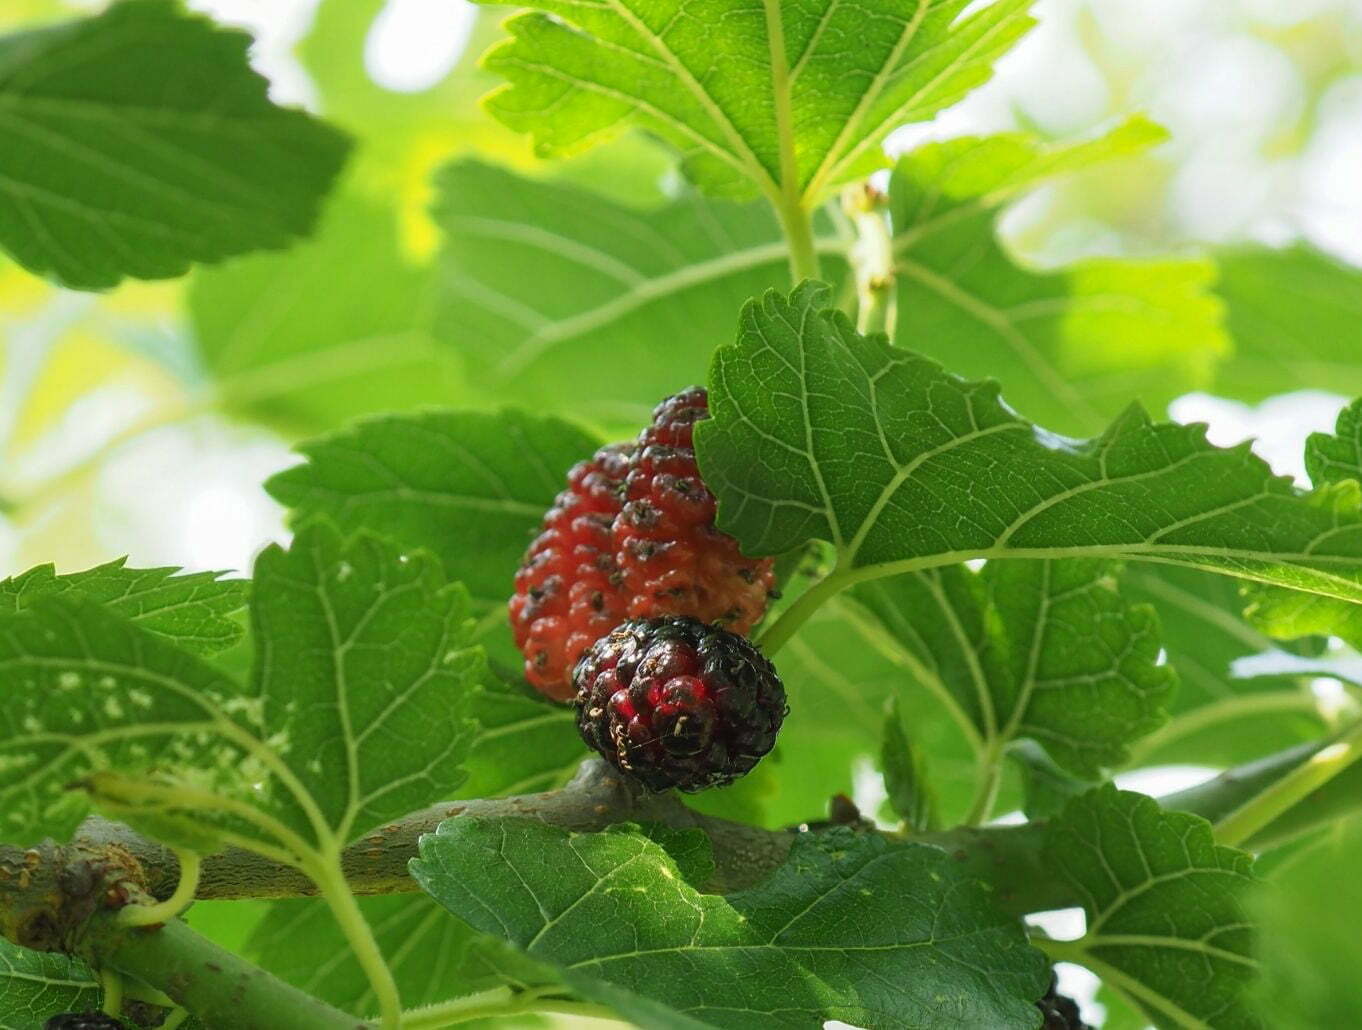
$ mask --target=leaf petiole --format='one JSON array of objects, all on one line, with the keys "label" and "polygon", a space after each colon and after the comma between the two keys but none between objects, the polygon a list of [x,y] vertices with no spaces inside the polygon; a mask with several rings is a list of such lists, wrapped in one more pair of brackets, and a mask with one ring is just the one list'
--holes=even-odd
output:
[{"label": "leaf petiole", "polygon": [[1272,823],[1299,802],[1330,781],[1362,757],[1362,720],[1353,724],[1335,740],[1215,824],[1215,835],[1218,842],[1232,846],[1239,846]]},{"label": "leaf petiole", "polygon": [[339,853],[331,857],[309,863],[302,869],[317,885],[360,966],[364,971],[379,1003],[382,1030],[398,1030],[403,1026],[400,996],[392,972],[380,950],[371,928],[360,909],[356,898],[341,871]]},{"label": "leaf petiole", "polygon": [[407,1011],[403,1016],[400,1030],[435,1030],[476,1020],[525,1013],[566,1015],[613,1023],[623,1023],[614,1011],[605,1006],[566,999],[545,997],[548,993],[562,991],[560,987],[518,992],[506,987],[500,987],[449,1001]]},{"label": "leaf petiole", "polygon": [[771,657],[790,641],[801,626],[820,607],[854,582],[847,576],[835,568],[794,601],[758,639],[757,643],[767,657]]},{"label": "leaf petiole", "polygon": [[979,777],[974,797],[969,811],[964,821],[964,825],[977,826],[989,820],[1001,785],[1003,757],[1000,738],[995,738],[979,755]]},{"label": "leaf petiole", "polygon": [[120,972],[110,967],[100,971],[99,978],[103,993],[101,1011],[108,1015],[117,1017],[121,1015],[123,999],[123,978]]},{"label": "leaf petiole", "polygon": [[782,197],[779,201],[773,202],[788,248],[792,284],[796,285],[805,280],[818,279],[820,275],[818,252],[814,239],[811,214],[798,199]]},{"label": "leaf petiole", "polygon": [[173,848],[180,870],[180,878],[172,895],[164,901],[149,905],[129,905],[120,911],[117,920],[120,925],[131,927],[157,925],[179,915],[194,901],[198,885],[201,865],[199,854],[185,849]]}]

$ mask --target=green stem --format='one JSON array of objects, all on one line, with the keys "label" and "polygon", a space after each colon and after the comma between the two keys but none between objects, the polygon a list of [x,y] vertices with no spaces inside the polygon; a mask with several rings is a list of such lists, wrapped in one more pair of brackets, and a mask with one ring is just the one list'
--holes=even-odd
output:
[{"label": "green stem", "polygon": [[1319,705],[1315,698],[1301,690],[1292,689],[1252,694],[1235,695],[1177,715],[1162,727],[1132,745],[1126,767],[1137,768],[1161,749],[1171,743],[1216,725],[1247,717],[1292,712],[1319,713]]},{"label": "green stem", "polygon": [[1216,837],[1222,843],[1234,846],[1241,846],[1308,797],[1314,794],[1362,757],[1362,720],[1351,726],[1335,740],[1312,755],[1299,765],[1219,820],[1215,826]]},{"label": "green stem", "polygon": [[1060,941],[1038,933],[1029,937],[1029,943],[1044,953],[1054,962],[1065,962],[1080,963],[1086,950],[1081,947],[1080,941]]},{"label": "green stem", "polygon": [[180,915],[195,899],[200,875],[201,863],[199,854],[186,850],[177,848],[173,850],[179,865],[180,877],[173,894],[164,901],[149,905],[129,905],[120,911],[118,917],[120,923],[125,926],[149,926],[165,922]]},{"label": "green stem", "polygon": [[[610,1008],[590,1003],[561,999],[545,998],[543,990],[518,993],[504,987],[405,1012],[400,1030],[435,1030],[481,1019],[533,1013],[566,1015],[619,1022],[619,1016]],[[549,990],[562,990],[558,987]]]},{"label": "green stem", "polygon": [[402,1009],[399,992],[390,969],[348,883],[341,872],[339,856],[322,866],[307,870],[330,909],[362,970],[366,975],[379,1003],[382,1030],[399,1030],[402,1023]]},{"label": "green stem", "polygon": [[977,826],[986,822],[990,817],[1000,789],[1002,774],[1002,751],[996,737],[979,756],[980,771],[975,795],[968,813],[963,821],[966,826]]},{"label": "green stem", "polygon": [[291,1030],[358,1030],[369,1026],[273,976],[203,937],[177,918],[156,929],[118,927],[115,919],[107,918],[86,933],[86,950],[94,959],[163,991],[202,1022],[218,1030],[258,1030],[269,1027],[287,1027]]},{"label": "green stem", "polygon": [[106,1014],[117,1017],[121,1013],[124,993],[123,986],[123,977],[117,970],[105,968],[101,971],[99,978],[103,990],[102,1005],[102,1011]]},{"label": "green stem", "polygon": [[805,621],[823,604],[849,585],[848,578],[835,568],[810,588],[789,606],[770,627],[763,632],[757,642],[768,658],[772,656],[792,638]]}]

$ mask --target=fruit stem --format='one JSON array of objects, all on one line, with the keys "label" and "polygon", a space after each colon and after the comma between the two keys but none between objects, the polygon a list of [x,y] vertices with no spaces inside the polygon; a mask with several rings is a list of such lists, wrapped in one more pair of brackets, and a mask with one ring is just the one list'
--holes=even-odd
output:
[{"label": "fruit stem", "polygon": [[1215,825],[1215,836],[1220,843],[1233,846],[1242,845],[1304,799],[1329,782],[1362,757],[1362,720],[1353,724],[1336,739],[1221,819]]}]

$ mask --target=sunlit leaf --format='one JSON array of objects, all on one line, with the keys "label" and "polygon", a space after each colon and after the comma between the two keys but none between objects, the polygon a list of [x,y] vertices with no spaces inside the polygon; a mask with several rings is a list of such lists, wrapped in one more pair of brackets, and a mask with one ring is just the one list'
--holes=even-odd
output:
[{"label": "sunlit leaf", "polygon": [[1301,495],[1243,445],[1225,450],[1207,444],[1204,427],[1152,423],[1138,406],[1127,410],[1098,439],[1073,440],[1055,436],[1022,419],[1000,402],[996,385],[960,380],[926,359],[856,333],[842,314],[828,311],[826,288],[806,284],[788,298],[772,293],[745,308],[738,342],[719,350],[710,377],[711,418],[696,427],[701,466],[720,503],[718,523],[752,554],[781,554],[812,539],[829,540],[837,551],[837,566],[820,593],[898,572],[927,569],[982,557],[1101,557],[1147,559],[1200,567],[1343,599],[1362,600],[1362,515],[1355,504],[1323,505]]},{"label": "sunlit leaf", "polygon": [[[1210,765],[1232,765],[1315,738],[1326,728],[1307,678],[1310,672],[1294,663],[1250,661],[1275,650],[1276,642],[1245,619],[1244,583],[1192,568],[1143,563],[1129,567],[1119,580],[1123,597],[1152,605],[1158,614],[1169,664],[1177,671],[1179,684],[1169,703],[1170,721],[1137,744],[1133,752],[1137,764],[1189,762]],[[1317,664],[1314,674],[1327,675]]]},{"label": "sunlit leaf", "polygon": [[1344,1027],[1362,1024],[1362,994],[1346,987],[1357,965],[1357,925],[1362,916],[1362,895],[1357,886],[1357,870],[1362,867],[1362,829],[1356,821],[1333,828],[1324,840],[1316,842],[1307,852],[1296,856],[1262,887],[1253,907],[1263,925],[1262,938],[1263,977],[1253,996],[1263,1012],[1267,1025],[1277,1027]]},{"label": "sunlit leaf", "polygon": [[32,841],[47,833],[63,840],[89,809],[88,793],[104,808],[162,840],[205,851],[230,842],[294,864],[457,788],[472,733],[466,710],[485,673],[481,653],[470,647],[466,596],[458,586],[446,586],[433,558],[405,555],[369,536],[343,542],[335,531],[319,524],[299,534],[290,550],[268,549],[257,564],[252,601],[252,636],[256,649],[254,682],[249,689],[167,641],[73,592],[37,600],[19,613],[0,618],[0,671],[11,696],[0,708],[0,787],[7,838]]},{"label": "sunlit leaf", "polygon": [[[1340,637],[1356,649],[1362,649],[1362,604],[1296,591],[1254,586],[1248,593],[1248,616],[1256,626],[1275,637],[1287,639],[1311,634]],[[1362,401],[1356,401],[1339,413],[1335,434],[1314,433],[1307,442],[1305,463],[1316,491],[1312,496],[1320,507],[1351,510],[1362,501]]]},{"label": "sunlit leaf", "polygon": [[1350,395],[1362,394],[1362,271],[1302,245],[1282,250],[1247,247],[1218,252],[1219,280],[1216,290],[1227,307],[1227,325],[1234,342],[1233,355],[1217,373],[1215,392],[1251,402],[1296,389],[1322,389]]},{"label": "sunlit leaf", "polygon": [[488,53],[485,64],[511,81],[487,101],[494,113],[511,127],[532,133],[544,153],[570,153],[628,125],[643,127],[670,141],[684,153],[690,178],[713,192],[795,196],[811,207],[831,189],[884,163],[879,144],[888,132],[907,122],[927,120],[991,76],[992,64],[1032,25],[1025,0],[996,0],[965,15],[966,0],[878,0],[865,7],[828,0],[800,5],[727,0],[703,15],[679,0],[650,5],[624,0],[592,4],[539,0],[507,24],[512,39]]},{"label": "sunlit leaf", "polygon": [[890,806],[910,830],[924,831],[938,828],[939,816],[925,756],[922,749],[913,745],[904,730],[899,704],[894,700],[886,713],[884,736],[879,755]]},{"label": "sunlit leaf", "polygon": [[[470,376],[493,397],[548,410],[572,411],[601,424],[640,426],[658,401],[690,383],[701,381],[715,346],[731,336],[735,314],[747,299],[788,280],[786,251],[773,215],[765,205],[709,201],[693,193],[660,208],[645,211],[615,203],[580,188],[530,179],[478,162],[463,160],[449,166],[439,175],[436,219],[445,235],[438,276],[440,339],[467,357]],[[829,253],[843,246],[825,225],[817,242]],[[829,256],[827,274],[832,275],[840,262]]]},{"label": "sunlit leaf", "polygon": [[188,290],[188,312],[198,352],[211,377],[211,387],[221,409],[274,422],[293,430],[330,430],[352,416],[447,403],[463,389],[455,354],[435,343],[429,331],[432,314],[431,272],[403,257],[398,248],[395,212],[346,193],[329,206],[315,239],[280,254],[253,255],[195,273]]},{"label": "sunlit leaf", "polygon": [[[431,1004],[505,982],[545,982],[502,953],[494,939],[483,936],[422,893],[360,898],[360,905],[394,974],[406,1006]],[[569,778],[585,753],[570,709],[534,700],[504,685],[494,685],[472,697],[471,714],[479,724],[466,762],[470,776],[453,797],[488,798],[555,788]],[[305,990],[358,1015],[370,1014],[377,1004],[360,965],[326,905],[319,898],[274,902],[247,942],[247,953],[264,967]]]},{"label": "sunlit leaf", "polygon": [[[271,546],[255,564],[252,628],[256,646],[255,689],[263,700],[263,724],[280,737],[276,744],[334,836],[347,842],[370,828],[452,793],[466,778],[462,767],[475,730],[468,717],[471,698],[486,674],[481,654],[469,644],[468,597],[461,585],[449,586],[429,555],[400,553],[388,542],[362,535],[344,543],[334,530],[320,524],[301,531],[288,551]],[[305,822],[300,811],[293,824]]]},{"label": "sunlit leaf", "polygon": [[0,939],[0,998],[4,1001],[0,1014],[0,1027],[4,1030],[29,1030],[42,1025],[49,1017],[62,1012],[98,1009],[102,1000],[102,989],[94,973],[81,961],[64,955],[34,951],[18,947],[7,940]]},{"label": "sunlit leaf", "polygon": [[1215,270],[1207,260],[1092,258],[1055,270],[1030,269],[1010,254],[995,232],[999,208],[1020,193],[1077,170],[1136,153],[1167,138],[1160,128],[1138,117],[1094,140],[1054,147],[1025,134],[962,138],[922,146],[898,160],[890,189],[899,288],[897,341],[903,346],[940,361],[965,376],[998,378],[1021,413],[1061,432],[1094,432],[1135,399],[1160,412],[1177,395],[1209,382],[1215,363],[1228,349],[1220,304],[1210,292]]},{"label": "sunlit leaf", "polygon": [[1071,559],[1056,561],[992,561],[977,575],[960,566],[886,578],[854,588],[853,596],[874,615],[914,669],[916,680],[967,722],[989,761],[997,763],[1011,740],[1025,737],[1041,743],[1055,760],[1072,774],[1090,779],[1123,760],[1130,743],[1159,724],[1174,681],[1171,670],[1159,664],[1157,621],[1147,607],[1125,605],[1116,590],[1111,567],[1103,561]]},{"label": "sunlit leaf", "polygon": [[242,625],[231,616],[245,608],[249,582],[243,579],[222,580],[217,573],[180,574],[173,568],[135,569],[126,567],[124,558],[82,572],[57,575],[52,565],[39,566],[0,583],[0,613],[11,614],[30,606],[37,598],[73,593],[87,598],[194,653],[212,654],[232,647],[243,635]]},{"label": "sunlit leaf", "polygon": [[112,614],[76,592],[37,599],[24,610],[0,620],[0,668],[6,697],[0,708],[0,801],[4,801],[3,831],[6,839],[32,843],[48,835],[64,841],[90,809],[86,795],[68,789],[72,782],[109,770],[136,774],[167,765],[202,770],[198,780],[212,788],[242,787],[237,770],[251,747],[251,732],[231,713],[249,710],[247,691],[160,636]]}]

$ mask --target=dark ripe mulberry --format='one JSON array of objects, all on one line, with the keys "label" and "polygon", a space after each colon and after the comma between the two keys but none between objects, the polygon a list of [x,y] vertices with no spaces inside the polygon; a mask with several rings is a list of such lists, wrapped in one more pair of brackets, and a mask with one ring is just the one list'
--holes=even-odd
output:
[{"label": "dark ripe mulberry", "polygon": [[772,747],[787,710],[785,690],[773,666],[749,641],[718,627],[685,616],[628,620],[592,646],[579,661],[574,672],[578,726],[584,740],[614,766],[656,792],[676,788],[689,792],[724,785],[749,772]]},{"label": "dark ripe mulberry", "polygon": [[716,499],[701,478],[693,446],[694,425],[708,416],[707,392],[696,386],[664,400],[655,410],[652,423],[643,431],[630,458],[624,484],[624,505],[614,524],[615,560],[622,574],[629,618],[681,615],[720,624],[738,634],[747,634],[764,613],[774,586],[774,562],[772,558],[750,559],[741,554],[736,540],[715,527]]},{"label": "dark ripe mulberry", "polygon": [[567,487],[556,499],[515,578],[515,592],[508,605],[515,643],[525,657],[525,676],[534,687],[555,700],[566,701],[572,697],[571,671],[580,654],[625,617],[626,599],[622,592],[622,576],[615,562],[611,530],[621,507],[621,492],[628,461],[629,445],[616,445],[600,449],[591,460],[579,463],[569,472]]},{"label": "dark ripe mulberry", "polygon": [[43,1030],[124,1030],[124,1024],[117,1019],[99,1011],[60,1013],[52,1016],[44,1023]]},{"label": "dark ripe mulberry", "polygon": [[1050,986],[1045,996],[1036,1003],[1036,1007],[1041,1011],[1043,1018],[1041,1030],[1093,1030],[1090,1026],[1082,1021],[1078,1004],[1072,999],[1058,993],[1057,979],[1052,971]]}]

